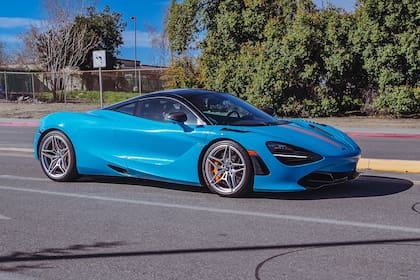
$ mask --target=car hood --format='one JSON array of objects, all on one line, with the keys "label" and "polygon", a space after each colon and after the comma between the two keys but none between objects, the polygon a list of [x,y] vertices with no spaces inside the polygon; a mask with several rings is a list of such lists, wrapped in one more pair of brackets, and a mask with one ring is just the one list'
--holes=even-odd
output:
[{"label": "car hood", "polygon": [[[309,150],[320,154],[329,156],[356,155],[360,154],[360,149],[354,141],[343,132],[330,126],[299,120],[290,120],[290,121],[280,125],[245,127],[241,127],[240,130],[257,135],[266,139],[266,141],[274,141],[289,144]],[[240,129],[237,126],[236,129]]]}]

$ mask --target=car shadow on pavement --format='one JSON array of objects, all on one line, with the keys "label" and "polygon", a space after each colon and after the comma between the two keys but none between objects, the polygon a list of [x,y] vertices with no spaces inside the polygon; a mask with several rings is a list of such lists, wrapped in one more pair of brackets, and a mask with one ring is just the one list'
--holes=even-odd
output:
[{"label": "car shadow on pavement", "polygon": [[413,182],[404,179],[389,177],[377,176],[363,175],[353,181],[338,185],[328,186],[320,189],[312,190],[307,190],[302,192],[284,193],[253,193],[248,195],[248,197],[290,200],[310,200],[331,199],[344,198],[367,197],[372,197],[392,195],[406,191],[413,186]]},{"label": "car shadow on pavement", "polygon": [[174,183],[170,183],[159,181],[148,180],[144,179],[124,177],[100,176],[83,176],[76,181],[80,182],[103,183],[105,184],[126,185],[136,186],[135,185],[139,186],[157,188],[165,189],[183,191],[190,192],[207,193],[211,192],[206,188],[198,186],[194,186]]},{"label": "car shadow on pavement", "polygon": [[[371,197],[391,195],[406,191],[413,186],[413,182],[404,179],[380,176],[363,175],[353,181],[338,185],[330,186],[319,189],[288,193],[282,192],[252,192],[242,198],[261,198],[287,200],[309,200],[332,199],[343,198],[366,197]],[[77,181],[82,182],[90,182],[111,184],[136,185],[146,187],[156,188],[180,191],[200,193],[211,193],[207,188],[201,187],[147,180],[132,178],[93,176],[84,176]]]},{"label": "car shadow on pavement", "polygon": [[[323,248],[334,248],[359,246],[386,245],[392,245],[419,246],[420,238],[395,238],[389,239],[353,240],[345,241],[284,244],[249,245],[245,246],[222,246],[194,248],[158,248],[150,250],[141,250],[131,246],[131,250],[126,249],[122,251],[122,247],[130,245],[129,243],[119,241],[115,242],[99,242],[91,245],[79,244],[61,248],[51,248],[25,252],[15,252],[5,255],[0,255],[0,272],[22,273],[27,270],[42,269],[54,269],[58,268],[51,262],[56,261],[81,261],[85,264],[88,260],[118,258],[137,258],[141,257],[156,256],[160,257],[164,256],[177,255],[184,256],[188,254],[217,254],[241,252],[248,252],[280,250],[289,250],[273,257],[308,249]],[[261,261],[256,268],[256,273],[261,265],[271,258]],[[130,244],[135,245],[135,242]]]},{"label": "car shadow on pavement", "polygon": [[121,241],[116,241],[114,242],[98,242],[91,244],[77,244],[66,247],[46,248],[30,252],[16,251],[4,256],[0,256],[0,272],[13,273],[29,270],[50,269],[56,268],[54,266],[45,264],[30,264],[28,263],[20,265],[19,264],[8,266],[3,264],[12,263],[32,262],[65,259],[69,256],[73,256],[86,254],[87,255],[95,255],[90,252],[98,250],[103,250],[117,248],[129,245],[129,243]]}]

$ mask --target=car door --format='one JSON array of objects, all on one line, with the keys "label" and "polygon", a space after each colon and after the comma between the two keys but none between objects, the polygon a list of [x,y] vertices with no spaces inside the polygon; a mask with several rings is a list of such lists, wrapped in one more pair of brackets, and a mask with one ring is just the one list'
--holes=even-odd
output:
[{"label": "car door", "polygon": [[[140,100],[135,105],[134,113],[123,123],[118,124],[116,131],[117,142],[121,151],[121,156],[125,157],[128,170],[134,175],[149,179],[169,180],[187,183],[199,183],[198,176],[198,162],[200,153],[202,149],[206,144],[207,134],[203,128],[198,117],[185,105],[175,99],[168,97],[153,97]],[[184,124],[166,120],[166,118],[169,114],[176,112],[184,112],[187,116],[187,120]]]}]

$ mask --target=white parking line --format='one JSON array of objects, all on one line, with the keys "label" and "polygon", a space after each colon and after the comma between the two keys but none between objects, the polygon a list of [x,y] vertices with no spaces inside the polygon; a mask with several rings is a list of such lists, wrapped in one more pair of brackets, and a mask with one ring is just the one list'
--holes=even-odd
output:
[{"label": "white parking line", "polygon": [[20,152],[24,152],[33,153],[34,151],[34,149],[32,148],[25,148],[9,147],[0,147],[0,151],[7,151]]},{"label": "white parking line", "polygon": [[7,157],[19,157],[32,158],[35,156],[33,155],[34,151],[33,148],[28,148],[10,147],[0,147],[0,156]]},{"label": "white parking line", "polygon": [[100,196],[85,195],[81,194],[30,189],[5,186],[0,186],[0,190],[34,193],[47,195],[85,199],[122,203],[158,207],[171,208],[206,212],[218,214],[223,214],[247,216],[276,219],[281,220],[287,220],[291,221],[333,225],[338,226],[353,227],[380,230],[396,231],[410,233],[420,233],[420,228],[369,223],[328,219],[312,217],[308,217],[270,213],[255,212],[229,209],[225,209],[178,204],[164,203],[141,200],[124,199]]},{"label": "white parking line", "polygon": [[22,153],[4,153],[0,152],[0,156],[7,157],[17,157],[30,158],[34,158],[34,156],[30,154]]},{"label": "white parking line", "polygon": [[0,220],[10,220],[11,218],[4,216],[0,214]]},{"label": "white parking line", "polygon": [[[35,278],[27,276],[19,275],[17,273],[11,272],[0,272],[0,279],[5,280],[39,280],[39,278]],[[1,123],[0,125],[1,127]]]},{"label": "white parking line", "polygon": [[3,174],[4,175],[0,175],[0,179],[7,179],[16,180],[33,181],[49,181],[53,182],[51,180],[46,178],[28,177],[19,176]]}]

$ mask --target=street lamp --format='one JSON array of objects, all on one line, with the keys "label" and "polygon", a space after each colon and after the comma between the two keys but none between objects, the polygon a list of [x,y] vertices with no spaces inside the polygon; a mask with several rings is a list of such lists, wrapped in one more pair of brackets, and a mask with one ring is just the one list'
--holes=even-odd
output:
[{"label": "street lamp", "polygon": [[134,86],[133,91],[137,91],[138,90],[137,75],[137,51],[136,34],[136,17],[134,16],[133,15],[130,19],[134,21],[134,74],[135,82]]}]

